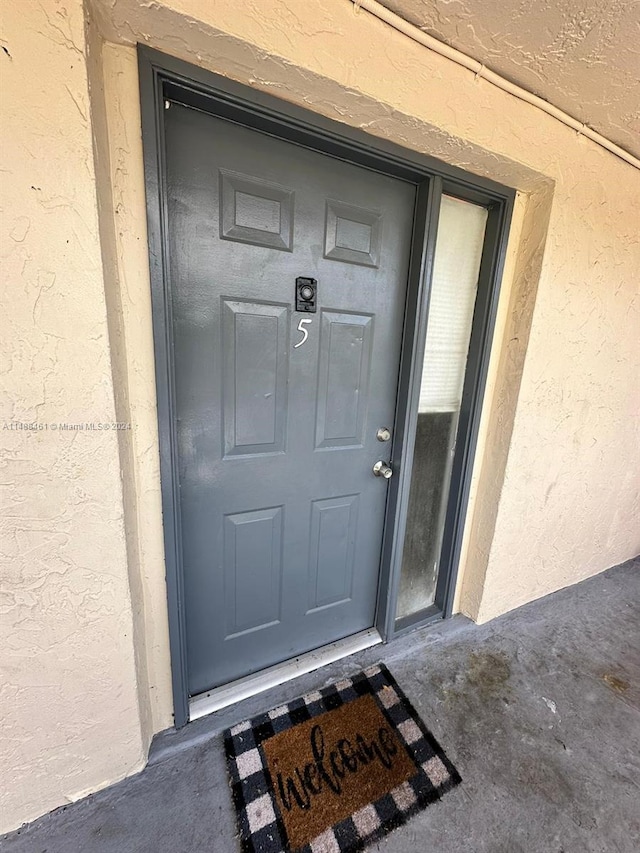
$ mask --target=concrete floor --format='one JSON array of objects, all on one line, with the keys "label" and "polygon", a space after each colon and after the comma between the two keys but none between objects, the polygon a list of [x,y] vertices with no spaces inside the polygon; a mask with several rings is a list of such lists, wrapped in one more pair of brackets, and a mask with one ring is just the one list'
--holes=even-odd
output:
[{"label": "concrete floor", "polygon": [[349,658],[188,726],[183,732],[166,734],[156,740],[149,766],[142,773],[71,806],[64,807],[1,839],[0,850],[15,853],[236,853],[238,847],[219,731],[231,721],[246,718],[382,658],[462,773],[463,784],[374,847],[378,853],[465,853],[587,853],[640,852],[640,560],[635,560],[478,627],[461,617]]}]

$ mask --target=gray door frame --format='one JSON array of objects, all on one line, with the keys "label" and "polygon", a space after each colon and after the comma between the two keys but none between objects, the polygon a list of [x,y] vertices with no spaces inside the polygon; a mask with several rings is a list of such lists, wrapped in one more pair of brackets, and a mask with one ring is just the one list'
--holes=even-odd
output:
[{"label": "gray door frame", "polygon": [[[165,176],[164,119],[165,101],[172,100],[338,158],[415,183],[417,191],[398,388],[395,430],[391,458],[395,474],[389,485],[379,580],[378,602],[375,625],[385,642],[414,627],[451,615],[457,569],[485,382],[515,190],[447,165],[435,159],[375,137],[140,45],[138,50],[156,376],[165,553],[175,727],[181,727],[189,721],[182,553],[178,490],[171,302],[168,297],[169,270]],[[395,617],[417,418],[421,370],[425,344],[431,278],[441,196],[445,193],[483,205],[489,211],[456,444],[435,602],[430,608],[398,623]]]}]

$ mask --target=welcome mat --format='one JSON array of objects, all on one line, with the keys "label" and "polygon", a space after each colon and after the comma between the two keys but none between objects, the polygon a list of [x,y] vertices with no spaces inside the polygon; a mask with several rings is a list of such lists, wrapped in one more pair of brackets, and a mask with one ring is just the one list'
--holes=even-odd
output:
[{"label": "welcome mat", "polygon": [[243,853],[355,853],[396,828],[461,782],[460,776],[383,664],[369,669],[226,730],[225,749]]}]

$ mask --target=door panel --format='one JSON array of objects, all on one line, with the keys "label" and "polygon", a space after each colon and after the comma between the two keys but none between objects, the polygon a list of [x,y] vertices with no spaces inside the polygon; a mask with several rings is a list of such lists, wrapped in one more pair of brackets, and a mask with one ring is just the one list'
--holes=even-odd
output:
[{"label": "door panel", "polygon": [[[256,631],[277,623],[281,615],[282,573],[282,541],[283,507],[276,507],[263,510],[251,511],[224,516],[224,551],[226,640],[248,631]],[[256,573],[255,566],[260,566],[261,570]]]},{"label": "door panel", "polygon": [[[374,625],[387,485],[372,474],[372,466],[390,447],[375,440],[378,427],[393,428],[408,261],[415,197],[415,186],[174,104],[165,114],[172,328],[189,689],[193,695]],[[317,313],[296,312],[295,282],[298,275],[317,279]],[[307,319],[305,343],[298,322]]]},{"label": "door panel", "polygon": [[223,408],[225,444],[225,455],[284,452],[287,414],[288,340],[288,313],[287,306],[223,300]]},{"label": "door panel", "polygon": [[321,500],[313,500],[311,506],[311,526],[309,556],[309,610],[319,609],[348,601],[351,597],[354,565],[358,508],[358,495],[349,495]]},{"label": "door panel", "polygon": [[373,329],[373,317],[352,315],[323,309],[321,313],[319,367],[316,432],[316,448],[361,447],[369,394],[370,358]]}]

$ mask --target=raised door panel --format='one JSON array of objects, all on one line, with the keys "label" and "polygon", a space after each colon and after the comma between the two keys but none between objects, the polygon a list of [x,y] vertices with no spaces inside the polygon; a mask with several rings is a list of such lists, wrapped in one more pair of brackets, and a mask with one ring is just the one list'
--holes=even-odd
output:
[{"label": "raised door panel", "polygon": [[382,231],[382,215],[378,212],[333,200],[327,200],[325,216],[325,237],[324,258],[375,268],[379,266]]},{"label": "raised door panel", "polygon": [[288,306],[250,302],[223,300],[223,388],[224,456],[252,455],[284,452],[286,436],[288,353]]},{"label": "raised door panel", "polygon": [[373,331],[373,316],[323,310],[321,320],[316,427],[316,449],[362,446],[368,403]]},{"label": "raised door panel", "polygon": [[313,501],[311,511],[309,566],[309,611],[343,603],[352,597],[353,574],[355,554],[359,495],[347,495],[326,499]]},{"label": "raised door panel", "polygon": [[288,188],[249,176],[221,169],[220,174],[220,238],[291,252],[293,248],[294,192]]},{"label": "raised door panel", "polygon": [[224,519],[224,562],[226,639],[234,638],[244,633],[266,628],[278,623],[281,611],[282,569],[283,507],[274,507],[227,515]]}]

